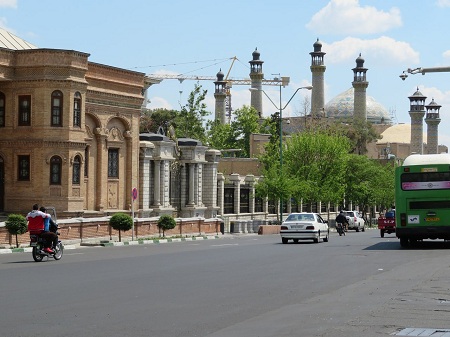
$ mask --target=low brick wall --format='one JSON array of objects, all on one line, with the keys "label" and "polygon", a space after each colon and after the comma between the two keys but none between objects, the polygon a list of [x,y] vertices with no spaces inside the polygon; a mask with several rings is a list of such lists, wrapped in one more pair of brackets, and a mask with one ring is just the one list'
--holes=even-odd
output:
[{"label": "low brick wall", "polygon": [[[98,239],[108,239],[112,238],[117,239],[119,236],[119,231],[114,230],[109,224],[109,218],[102,218],[88,219],[77,218],[73,219],[58,220],[60,238],[62,242],[66,241],[79,242]],[[176,219],[177,223],[175,228],[165,232],[165,236],[194,236],[206,234],[216,234],[220,233],[220,229],[221,219],[215,219],[191,218],[193,219]],[[141,238],[160,237],[163,233],[159,229],[157,225],[158,218],[140,218],[135,220],[134,231],[135,239]],[[3,225],[0,229],[0,246],[15,246],[16,242],[15,235],[10,235]],[[18,236],[19,245],[28,246],[29,242],[29,232]],[[121,233],[122,238],[132,236],[132,230]]]},{"label": "low brick wall", "polygon": [[262,225],[260,226],[259,227],[258,233],[259,235],[274,234],[279,234],[280,232],[280,226],[278,225]]}]

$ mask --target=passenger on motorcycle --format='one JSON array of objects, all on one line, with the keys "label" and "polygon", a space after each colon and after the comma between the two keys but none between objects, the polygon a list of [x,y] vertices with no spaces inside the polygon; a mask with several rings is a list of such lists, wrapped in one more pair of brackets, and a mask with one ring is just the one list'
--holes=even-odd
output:
[{"label": "passenger on motorcycle", "polygon": [[[48,253],[54,253],[50,247],[53,240],[53,235],[45,234],[51,232],[45,232],[44,230],[45,228],[44,219],[51,218],[51,215],[43,212],[39,210],[38,204],[33,204],[32,211],[28,213],[26,218],[28,222],[28,230],[30,234],[34,234],[39,235],[44,238],[45,242],[45,246],[44,251]],[[47,240],[46,236],[51,237],[51,239]]]},{"label": "passenger on motorcycle", "polygon": [[[44,222],[44,231],[41,235],[42,239],[43,237],[45,241],[45,247],[49,248],[50,248],[50,251],[46,251],[46,249],[43,250],[49,253],[53,253],[52,247],[56,247],[58,243],[58,235],[56,234],[57,230],[57,226],[53,220],[50,215],[50,217],[43,218]],[[40,207],[40,211],[46,214],[49,214],[46,211],[45,207]]]},{"label": "passenger on motorcycle", "polygon": [[349,224],[347,219],[342,209],[336,218],[336,224],[341,224],[343,225],[345,230],[348,230],[348,226]]}]

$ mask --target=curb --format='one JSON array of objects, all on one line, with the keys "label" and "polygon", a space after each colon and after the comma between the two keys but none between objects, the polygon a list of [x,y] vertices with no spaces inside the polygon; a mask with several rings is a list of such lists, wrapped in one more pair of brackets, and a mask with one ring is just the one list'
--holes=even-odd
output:
[{"label": "curb", "polygon": [[[71,250],[76,249],[80,247],[102,247],[125,246],[130,246],[148,244],[159,244],[176,242],[195,241],[199,240],[218,239],[221,237],[217,235],[212,235],[210,236],[191,237],[183,238],[171,238],[163,239],[141,240],[118,242],[107,242],[101,241],[98,243],[81,243],[77,245],[74,244],[64,245],[64,250]],[[24,252],[28,253],[32,252],[32,247],[24,247],[22,248],[18,248],[0,249],[0,254],[20,253]]]},{"label": "curb", "polygon": [[116,242],[100,242],[97,246],[109,247],[114,246],[140,245],[145,244],[159,244],[177,242],[194,241],[201,240],[214,239],[218,239],[221,237],[217,235],[213,236],[190,237],[186,238],[171,238],[163,239],[141,240],[132,241]]}]

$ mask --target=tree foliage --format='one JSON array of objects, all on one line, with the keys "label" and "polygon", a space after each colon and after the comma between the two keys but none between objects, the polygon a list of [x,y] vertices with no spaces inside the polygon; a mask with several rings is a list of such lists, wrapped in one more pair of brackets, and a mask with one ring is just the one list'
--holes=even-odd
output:
[{"label": "tree foliage", "polygon": [[16,241],[16,247],[19,247],[18,240],[18,235],[24,234],[27,230],[27,221],[25,217],[23,215],[19,214],[9,214],[5,223],[6,228],[10,234],[15,235]]},{"label": "tree foliage", "polygon": [[175,110],[161,109],[144,109],[141,114],[140,123],[140,133],[157,133],[159,127],[163,127],[164,131],[167,132],[167,126],[172,124],[176,128],[175,121],[179,113],[179,112]]},{"label": "tree foliage", "polygon": [[175,228],[176,224],[176,220],[171,216],[166,214],[165,215],[161,215],[157,223],[157,226],[161,229],[163,230],[163,236],[165,236],[165,231],[168,230]]},{"label": "tree foliage", "polygon": [[395,188],[394,179],[394,166],[390,163],[384,165],[379,162],[360,155],[352,154],[349,158],[346,175],[346,189],[345,193],[346,199],[351,200],[355,205],[359,205],[360,209],[364,214],[370,205],[390,206],[394,200],[394,192]]},{"label": "tree foliage", "polygon": [[287,174],[295,181],[293,195],[297,200],[314,201],[333,202],[337,201],[344,190],[344,177],[346,169],[349,146],[348,140],[343,136],[311,131],[307,131],[294,136],[289,140],[283,154],[285,164],[288,169]]},{"label": "tree foliage", "polygon": [[121,242],[121,231],[127,231],[131,229],[133,225],[133,220],[131,216],[127,214],[123,213],[115,213],[110,219],[109,223],[112,228],[119,231],[119,242]]},{"label": "tree foliage", "polygon": [[241,149],[237,156],[246,158],[250,157],[250,138],[252,133],[260,133],[262,128],[259,122],[258,112],[252,107],[244,106],[240,109],[236,109],[234,119],[230,124],[221,124],[219,120],[212,121],[208,123],[209,128],[208,133],[208,145],[216,149],[222,150],[223,149]]},{"label": "tree foliage", "polygon": [[194,89],[189,95],[186,105],[182,106],[180,112],[175,121],[176,126],[176,135],[178,138],[183,137],[196,139],[206,144],[207,142],[205,130],[205,117],[211,113],[206,110],[206,105],[204,101],[208,90],[203,90],[201,86],[196,82]]}]

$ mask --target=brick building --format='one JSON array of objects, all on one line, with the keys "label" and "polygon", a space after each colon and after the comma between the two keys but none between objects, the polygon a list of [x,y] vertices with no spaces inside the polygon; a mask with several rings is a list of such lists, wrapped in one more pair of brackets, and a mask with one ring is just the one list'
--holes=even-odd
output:
[{"label": "brick building", "polygon": [[144,98],[145,74],[89,62],[89,54],[71,50],[40,49],[3,30],[0,40],[0,211],[25,213],[35,203],[55,206],[63,216],[71,216],[82,213],[102,214],[111,210],[128,210],[131,202],[131,188],[137,186],[139,174],[139,121],[141,108]]}]

